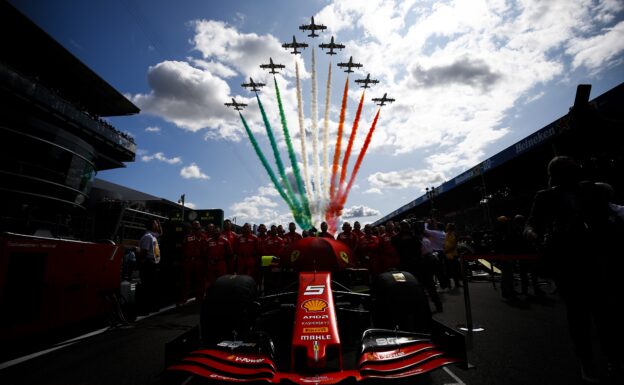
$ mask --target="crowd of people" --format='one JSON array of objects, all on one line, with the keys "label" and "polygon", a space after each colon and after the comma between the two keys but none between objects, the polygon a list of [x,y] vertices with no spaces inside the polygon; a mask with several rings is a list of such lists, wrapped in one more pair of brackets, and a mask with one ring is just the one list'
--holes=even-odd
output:
[{"label": "crowd of people", "polygon": [[437,289],[450,289],[452,280],[455,288],[461,286],[456,238],[453,224],[441,225],[431,219],[427,221],[419,221],[412,219],[402,221],[397,225],[389,220],[385,225],[375,226],[367,224],[362,228],[360,222],[343,222],[342,231],[335,235],[329,232],[327,223],[321,223],[320,230],[313,228],[298,232],[295,223],[288,223],[288,231],[281,225],[258,225],[254,234],[250,223],[245,223],[240,234],[233,231],[232,223],[228,220],[224,221],[222,230],[210,223],[205,229],[195,220],[183,241],[182,280],[180,287],[179,304],[184,304],[192,294],[200,301],[203,297],[206,289],[220,276],[226,274],[240,274],[251,275],[260,285],[261,277],[261,257],[266,256],[280,256],[284,249],[297,240],[308,237],[328,238],[344,243],[352,252],[357,267],[366,268],[374,276],[386,271],[397,269],[408,271],[417,276],[426,288],[437,312],[443,311]]}]

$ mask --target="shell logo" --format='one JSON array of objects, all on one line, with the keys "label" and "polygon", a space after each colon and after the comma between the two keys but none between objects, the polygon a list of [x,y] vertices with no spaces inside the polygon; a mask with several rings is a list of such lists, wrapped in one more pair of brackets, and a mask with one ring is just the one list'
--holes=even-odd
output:
[{"label": "shell logo", "polygon": [[342,250],[339,254],[340,258],[346,263],[348,264],[349,262],[349,258],[347,253],[343,251]]},{"label": "shell logo", "polygon": [[298,250],[294,250],[291,254],[290,258],[291,262],[295,262],[299,257],[300,255],[300,251]]},{"label": "shell logo", "polygon": [[319,299],[311,299],[303,302],[301,306],[308,312],[319,312],[323,311],[327,308],[327,304],[328,303],[323,300]]}]

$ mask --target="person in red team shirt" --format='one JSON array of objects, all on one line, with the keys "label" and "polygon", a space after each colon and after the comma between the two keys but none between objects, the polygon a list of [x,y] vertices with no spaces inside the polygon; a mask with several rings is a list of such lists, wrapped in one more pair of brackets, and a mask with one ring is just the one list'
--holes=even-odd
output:
[{"label": "person in red team shirt", "polygon": [[382,272],[398,268],[399,264],[399,256],[392,242],[392,238],[396,235],[394,223],[390,220],[385,227],[385,232],[380,236],[379,257],[379,265],[378,267],[381,273]]},{"label": "person in red team shirt", "polygon": [[267,237],[264,243],[263,251],[263,255],[272,256],[279,256],[283,248],[285,243],[283,239],[278,236],[277,230],[277,226],[272,225],[269,232]]},{"label": "person in red team shirt", "polygon": [[234,247],[237,258],[237,273],[252,276],[257,281],[259,277],[258,275],[259,271],[258,266],[259,259],[258,248],[258,239],[255,235],[251,233],[251,227],[249,223],[244,223],[242,230],[242,234],[238,237]]},{"label": "person in red team shirt", "polygon": [[199,302],[203,300],[205,287],[205,274],[201,273],[205,270],[205,249],[207,240],[207,236],[202,229],[199,221],[193,221],[191,227],[190,231],[183,240],[183,258],[181,263],[182,271],[182,282],[180,294],[178,300],[178,306],[186,303],[191,288],[195,288],[196,300]]},{"label": "person in red team shirt", "polygon": [[[239,235],[232,230],[232,224],[230,220],[226,219],[223,223],[223,230],[221,233],[222,236],[226,238],[233,248]],[[233,255],[226,261],[227,269],[227,273],[230,274],[234,273],[235,262],[233,257],[235,256]]]},{"label": "person in red team shirt", "polygon": [[354,222],[354,223],[352,232],[355,234],[358,239],[364,236],[364,234],[361,229],[361,224],[357,221]]},{"label": "person in red team shirt", "polygon": [[210,223],[208,230],[210,237],[207,241],[206,249],[207,261],[207,267],[206,271],[207,279],[207,287],[213,284],[217,278],[227,273],[227,267],[226,262],[233,256],[232,248],[229,242],[225,237],[221,235],[217,227]]},{"label": "person in red team shirt", "polygon": [[258,247],[258,253],[260,256],[267,255],[264,251],[266,240],[268,238],[267,229],[265,225],[266,224],[260,224],[257,229]]},{"label": "person in red team shirt", "polygon": [[321,225],[321,232],[316,236],[326,238],[335,239],[333,235],[332,234],[328,232],[328,225],[326,222],[322,222]]},{"label": "person in red team shirt", "polygon": [[302,235],[296,232],[296,226],[294,222],[290,222],[289,225],[289,232],[285,234],[283,238],[285,241],[286,245],[288,245],[300,239],[302,239]]},{"label": "person in red team shirt", "polygon": [[286,233],[282,225],[278,225],[277,228],[277,234],[280,238],[285,239],[284,237]]},{"label": "person in red team shirt", "polygon": [[357,237],[352,231],[351,226],[349,222],[344,222],[342,226],[342,232],[337,236],[337,240],[347,245],[352,251],[356,248],[358,241]]},{"label": "person in red team shirt", "polygon": [[376,275],[380,273],[379,268],[379,238],[372,233],[372,227],[367,224],[364,229],[364,236],[359,239],[356,253],[358,256],[360,262],[364,267],[368,268],[372,275]]}]

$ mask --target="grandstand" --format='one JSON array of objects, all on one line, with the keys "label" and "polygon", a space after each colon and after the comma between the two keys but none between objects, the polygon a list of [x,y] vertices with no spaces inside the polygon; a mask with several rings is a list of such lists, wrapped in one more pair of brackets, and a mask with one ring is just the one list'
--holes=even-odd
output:
[{"label": "grandstand", "polygon": [[551,158],[557,155],[570,155],[580,162],[585,179],[610,183],[616,191],[615,201],[622,203],[624,199],[624,129],[624,82],[609,91],[588,102],[591,85],[579,85],[573,106],[567,114],[475,166],[438,186],[419,197],[377,220],[375,226],[391,220],[401,220],[410,216],[421,218],[432,216],[443,222],[455,222],[463,233],[491,228],[493,218],[503,215],[528,214],[535,192],[547,186],[546,166]]}]

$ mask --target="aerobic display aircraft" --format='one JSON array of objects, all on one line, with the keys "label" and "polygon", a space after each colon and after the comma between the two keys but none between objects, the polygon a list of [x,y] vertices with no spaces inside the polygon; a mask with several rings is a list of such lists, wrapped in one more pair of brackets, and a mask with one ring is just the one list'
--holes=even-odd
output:
[{"label": "aerobic display aircraft", "polygon": [[270,59],[270,63],[266,64],[262,64],[261,63],[260,68],[265,69],[270,69],[269,73],[275,74],[280,73],[275,69],[284,69],[285,67],[285,65],[281,64],[275,64],[272,59],[271,57]]},{"label": "aerobic display aircraft", "polygon": [[293,34],[293,38],[292,43],[284,43],[283,42],[282,47],[288,49],[293,49],[292,54],[299,54],[302,52],[298,50],[298,48],[302,48],[304,49],[309,46],[308,45],[307,43],[298,43],[296,40],[295,36]]},{"label": "aerobic display aircraft", "polygon": [[370,88],[370,84],[375,84],[379,83],[379,81],[375,79],[370,79],[370,73],[368,73],[365,79],[356,79],[355,82],[356,83],[360,84],[362,88]]},{"label": "aerobic display aircraft", "polygon": [[382,106],[386,104],[387,103],[391,103],[395,101],[395,99],[387,97],[387,93],[384,93],[383,97],[379,98],[372,98],[372,101],[376,102],[379,106]]},{"label": "aerobic display aircraft", "polygon": [[352,56],[351,56],[348,62],[346,62],[338,63],[337,66],[342,68],[347,67],[347,68],[345,71],[346,73],[353,72],[352,68],[361,68],[362,66],[362,64],[358,63],[354,63],[353,60]]},{"label": "aerobic display aircraft", "polygon": [[232,107],[236,110],[240,111],[244,110],[242,109],[248,105],[244,103],[235,102],[234,98],[232,98],[232,102],[230,103],[224,103],[224,105],[228,107]]},{"label": "aerobic display aircraft", "polygon": [[319,47],[324,50],[325,48],[329,49],[330,50],[326,53],[329,55],[333,55],[337,53],[333,50],[337,49],[341,49],[345,48],[345,45],[336,43],[334,41],[334,36],[332,36],[331,39],[330,43],[323,43],[319,44]]},{"label": "aerobic display aircraft", "polygon": [[307,30],[312,32],[307,36],[312,37],[316,37],[320,36],[314,32],[317,31],[321,31],[326,29],[328,28],[324,25],[320,24],[315,24],[314,19],[314,17],[311,17],[311,23],[306,25],[306,24],[300,26],[299,29],[303,31]]},{"label": "aerobic display aircraft", "polygon": [[258,92],[261,90],[257,87],[263,87],[267,84],[263,83],[258,83],[254,82],[252,78],[250,76],[250,82],[241,84],[241,86],[246,88],[250,88],[250,91],[254,92]]}]

